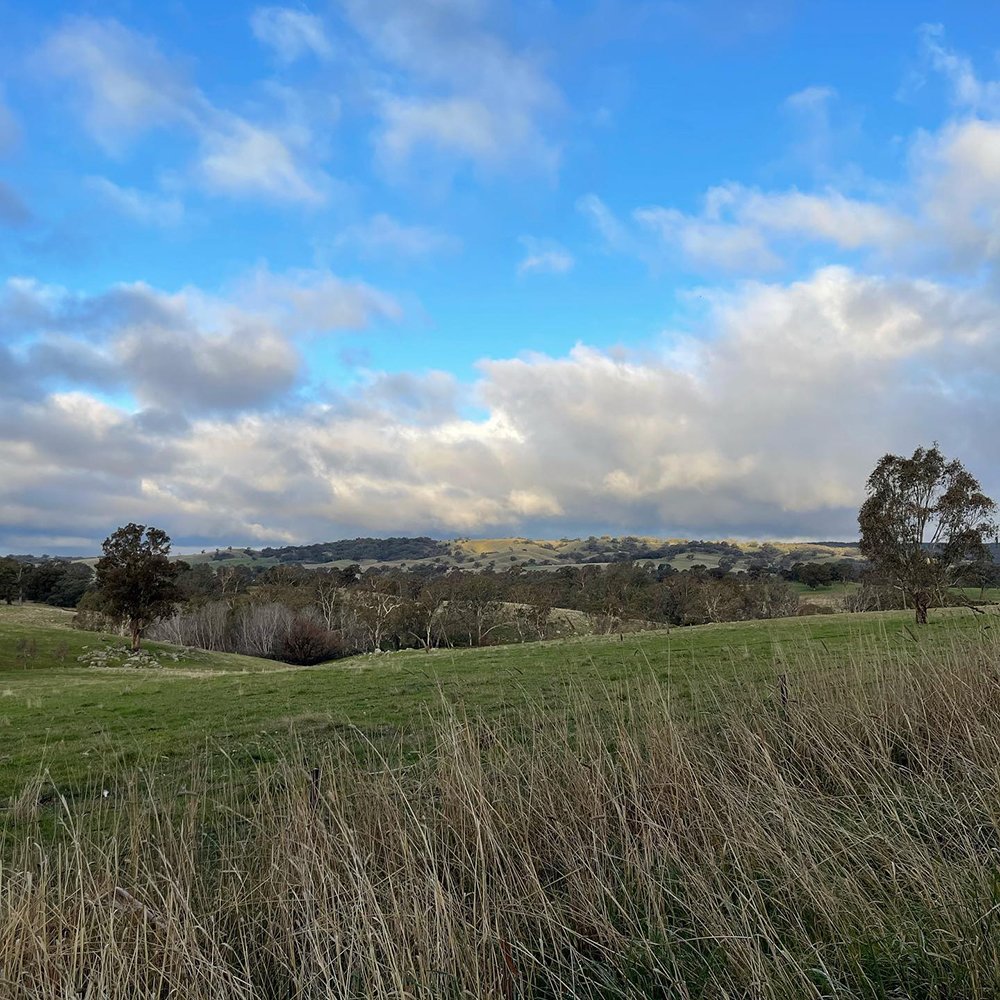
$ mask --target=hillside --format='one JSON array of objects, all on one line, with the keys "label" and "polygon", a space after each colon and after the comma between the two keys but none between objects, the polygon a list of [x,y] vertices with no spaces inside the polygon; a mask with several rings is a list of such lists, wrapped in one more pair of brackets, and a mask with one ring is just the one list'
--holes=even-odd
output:
[{"label": "hillside", "polygon": [[282,564],[343,567],[355,562],[364,568],[432,565],[503,569],[515,563],[530,569],[550,569],[566,565],[603,564],[629,560],[666,562],[681,570],[695,563],[713,567],[726,559],[736,570],[749,568],[755,560],[819,562],[843,559],[861,560],[856,543],[716,540],[698,540],[629,536],[592,536],[587,538],[531,539],[520,537],[484,539],[460,538],[445,541],[426,538],[358,538],[291,546],[256,549],[236,546],[211,549],[181,557],[192,563],[267,566]]}]

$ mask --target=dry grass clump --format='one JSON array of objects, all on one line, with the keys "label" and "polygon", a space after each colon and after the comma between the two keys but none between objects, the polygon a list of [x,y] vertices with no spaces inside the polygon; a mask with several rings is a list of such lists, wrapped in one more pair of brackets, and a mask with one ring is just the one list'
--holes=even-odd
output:
[{"label": "dry grass clump", "polygon": [[534,713],[493,727],[452,713],[437,723],[424,753],[386,760],[373,745],[331,747],[307,760],[285,759],[250,776],[204,765],[182,793],[136,774],[93,802],[59,803],[61,833],[46,834],[36,786],[17,801],[6,834],[14,846],[0,868],[0,996],[36,998],[252,998],[403,997],[956,998],[1000,995],[1000,642],[985,640],[928,656],[886,652],[859,663],[791,668],[785,691],[747,692],[695,720],[678,718],[659,689],[638,684],[630,699],[578,705],[570,717]]}]

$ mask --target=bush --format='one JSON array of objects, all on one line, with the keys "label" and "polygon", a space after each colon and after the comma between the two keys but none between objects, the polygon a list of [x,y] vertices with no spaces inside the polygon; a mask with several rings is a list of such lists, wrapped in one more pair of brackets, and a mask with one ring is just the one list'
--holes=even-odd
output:
[{"label": "bush", "polygon": [[311,665],[338,658],[344,654],[343,645],[338,634],[325,628],[322,624],[304,616],[296,616],[292,620],[284,637],[280,640],[276,651],[278,660],[299,665]]}]

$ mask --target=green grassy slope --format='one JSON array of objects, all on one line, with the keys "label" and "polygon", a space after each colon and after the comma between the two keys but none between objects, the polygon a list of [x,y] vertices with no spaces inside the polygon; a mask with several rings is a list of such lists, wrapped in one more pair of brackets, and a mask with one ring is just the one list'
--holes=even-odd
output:
[{"label": "green grassy slope", "polygon": [[[110,666],[127,657],[129,642],[120,636],[75,630],[71,625],[75,611],[40,605],[27,604],[23,606],[0,606],[0,674],[83,666],[79,657],[91,658],[96,651],[109,651]],[[161,643],[143,642],[143,648],[159,658],[164,668],[222,671],[257,671],[276,667],[269,661],[232,654],[217,654],[195,649],[184,649]]]},{"label": "green grassy slope", "polygon": [[71,630],[68,614],[50,609],[0,607],[0,800],[12,795],[43,767],[62,790],[92,788],[106,772],[136,764],[178,769],[207,745],[251,762],[298,738],[308,744],[359,730],[370,738],[391,742],[420,726],[446,701],[473,713],[496,714],[528,703],[559,707],[578,697],[626,697],[629,683],[652,679],[666,685],[672,699],[691,704],[691,710],[724,701],[727,683],[773,682],[778,672],[811,663],[863,661],[866,648],[893,648],[907,654],[954,641],[973,641],[996,620],[959,609],[934,613],[932,624],[917,633],[906,614],[839,615],[719,625],[616,637],[579,637],[534,644],[426,653],[414,651],[355,658],[313,668],[292,668],[271,661],[152,645],[162,665],[142,668],[87,666],[76,658],[95,649],[125,645],[122,639]]}]

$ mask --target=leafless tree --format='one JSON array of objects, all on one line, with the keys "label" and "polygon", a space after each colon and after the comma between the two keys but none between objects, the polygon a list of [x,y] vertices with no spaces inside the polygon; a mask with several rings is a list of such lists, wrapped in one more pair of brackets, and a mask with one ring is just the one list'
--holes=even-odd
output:
[{"label": "leafless tree", "polygon": [[280,642],[287,633],[293,618],[292,612],[283,605],[275,603],[245,605],[237,614],[235,632],[239,652],[260,657],[272,657]]}]

